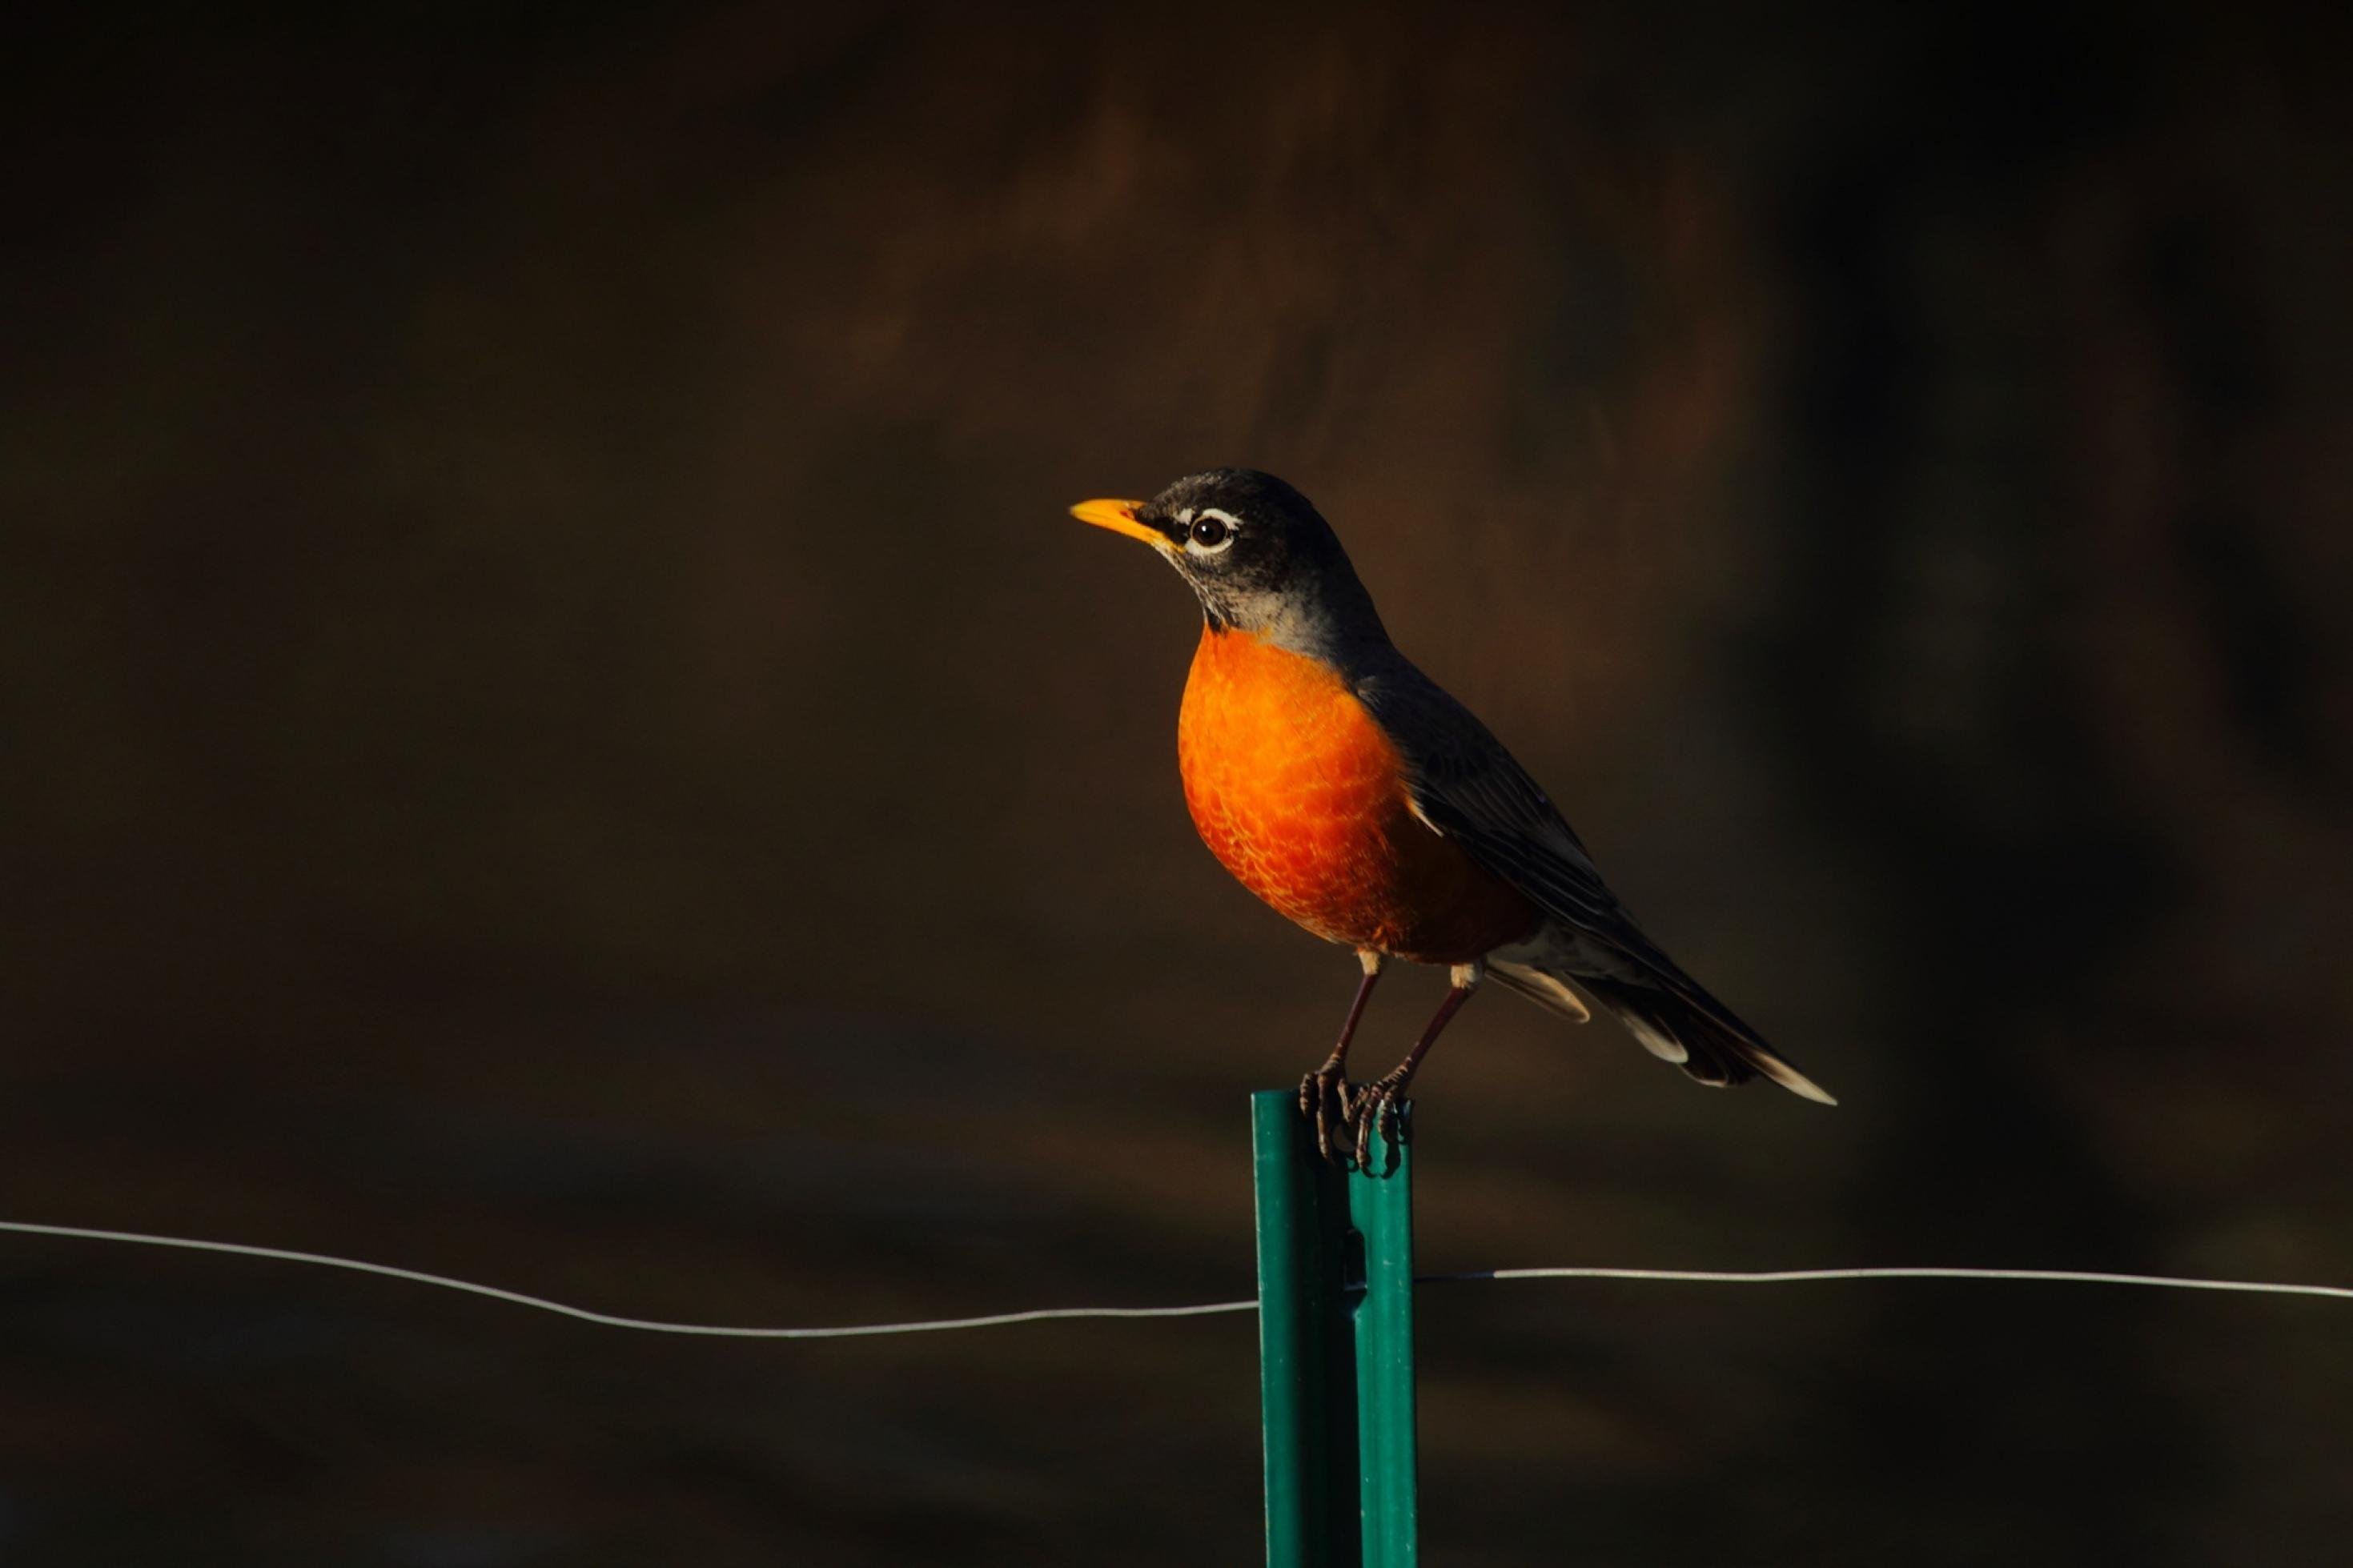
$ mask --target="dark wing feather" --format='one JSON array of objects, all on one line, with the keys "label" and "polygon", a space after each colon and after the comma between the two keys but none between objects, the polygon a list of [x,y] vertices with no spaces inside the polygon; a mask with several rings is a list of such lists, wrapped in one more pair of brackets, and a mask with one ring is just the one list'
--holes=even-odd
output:
[{"label": "dark wing feather", "polygon": [[1461,844],[1475,860],[1518,889],[1572,938],[1577,957],[1569,974],[1611,1009],[1652,1052],[1681,1063],[1686,1073],[1704,1083],[1728,1085],[1762,1074],[1801,1096],[1825,1103],[1836,1102],[1691,977],[1641,932],[1603,881],[1586,848],[1541,789],[1475,716],[1394,652],[1357,678],[1355,690],[1401,751],[1415,810],[1434,831]]},{"label": "dark wing feather", "polygon": [[1401,658],[1394,665],[1360,678],[1356,691],[1401,751],[1416,810],[1435,831],[1460,843],[1481,864],[1516,888],[1554,920],[1619,954],[1659,982],[1698,989],[1666,955],[1642,934],[1603,881],[1585,847],[1536,783],[1472,712]]}]

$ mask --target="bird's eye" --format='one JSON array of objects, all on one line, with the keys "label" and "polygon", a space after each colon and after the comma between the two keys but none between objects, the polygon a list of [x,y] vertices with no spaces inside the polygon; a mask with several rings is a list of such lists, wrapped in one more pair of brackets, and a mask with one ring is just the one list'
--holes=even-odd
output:
[{"label": "bird's eye", "polygon": [[1224,544],[1229,538],[1229,526],[1223,519],[1213,516],[1204,516],[1191,523],[1190,537],[1193,543],[1204,549],[1215,549]]}]

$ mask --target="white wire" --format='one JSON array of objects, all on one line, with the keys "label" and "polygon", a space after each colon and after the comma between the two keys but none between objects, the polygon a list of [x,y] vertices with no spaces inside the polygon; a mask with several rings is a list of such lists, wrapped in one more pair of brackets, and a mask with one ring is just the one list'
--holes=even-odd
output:
[{"label": "white wire", "polygon": [[2089,1271],[1925,1267],[1879,1267],[1755,1271],[1707,1271],[1587,1267],[1504,1268],[1417,1278],[1417,1284],[1544,1279],[1577,1279],[1711,1283],[1765,1284],[1859,1279],[1971,1279],[2117,1285],[2246,1293],[2353,1299],[2353,1288],[2303,1284]]},{"label": "white wire", "polygon": [[0,1221],[0,1231],[127,1243],[315,1265],[401,1279],[451,1289],[554,1313],[603,1326],[659,1333],[749,1339],[813,1340],[946,1331],[1073,1318],[1170,1318],[1199,1316],[1256,1310],[1255,1300],[1175,1307],[1043,1309],[962,1318],[828,1327],[773,1328],[698,1324],[617,1316],[488,1285],[401,1268],[327,1255],[243,1244],[24,1222]]},{"label": "white wire", "polygon": [[[0,1231],[76,1239],[108,1241],[315,1265],[405,1280],[500,1300],[607,1327],[651,1332],[739,1339],[817,1340],[974,1329],[1066,1319],[1162,1319],[1205,1316],[1256,1310],[1256,1300],[1147,1308],[1052,1308],[949,1319],[826,1327],[773,1328],[701,1324],[632,1318],[609,1314],[480,1283],[392,1266],[297,1250],[141,1233],[0,1220]],[[1866,1279],[1931,1279],[2101,1284],[2261,1294],[2353,1299],[2353,1288],[2087,1271],[1914,1267],[1857,1268],[1739,1272],[1591,1267],[1504,1268],[1416,1278],[1419,1284],[1547,1279],[1751,1284]]]}]

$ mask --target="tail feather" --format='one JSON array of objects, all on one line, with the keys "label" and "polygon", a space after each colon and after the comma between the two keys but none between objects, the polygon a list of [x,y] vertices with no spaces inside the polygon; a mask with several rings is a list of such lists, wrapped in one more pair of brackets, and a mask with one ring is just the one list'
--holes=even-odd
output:
[{"label": "tail feather", "polygon": [[1491,979],[1571,1022],[1580,1024],[1589,1021],[1591,1013],[1578,994],[1560,978],[1532,963],[1490,959],[1486,973]]},{"label": "tail feather", "polygon": [[1712,1087],[1729,1087],[1761,1076],[1802,1097],[1830,1106],[1838,1101],[1719,1005],[1706,1007],[1676,990],[1614,979],[1578,975],[1577,981],[1652,1054],[1679,1064],[1690,1078]]}]

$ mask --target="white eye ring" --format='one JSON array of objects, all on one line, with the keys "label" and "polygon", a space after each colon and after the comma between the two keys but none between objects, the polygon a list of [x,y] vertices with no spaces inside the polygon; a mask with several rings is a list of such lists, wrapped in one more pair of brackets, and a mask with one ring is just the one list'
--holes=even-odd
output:
[{"label": "white eye ring", "polygon": [[1187,524],[1187,542],[1188,550],[1197,554],[1216,554],[1229,549],[1240,526],[1240,520],[1219,509],[1204,508],[1191,516]]}]

